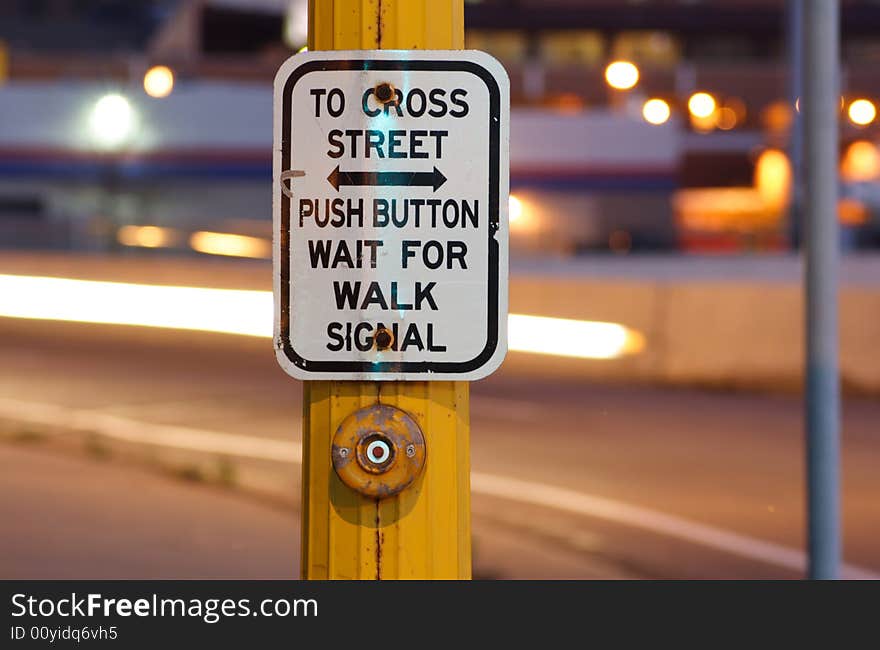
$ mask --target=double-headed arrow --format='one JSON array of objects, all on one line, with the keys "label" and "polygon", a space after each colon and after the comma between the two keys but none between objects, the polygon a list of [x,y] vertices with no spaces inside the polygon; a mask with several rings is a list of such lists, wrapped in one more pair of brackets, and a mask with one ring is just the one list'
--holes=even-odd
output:
[{"label": "double-headed arrow", "polygon": [[434,192],[445,183],[447,179],[435,166],[432,172],[417,172],[381,171],[377,172],[359,171],[343,171],[337,166],[327,178],[331,185],[338,191],[341,186],[420,186],[433,187]]}]

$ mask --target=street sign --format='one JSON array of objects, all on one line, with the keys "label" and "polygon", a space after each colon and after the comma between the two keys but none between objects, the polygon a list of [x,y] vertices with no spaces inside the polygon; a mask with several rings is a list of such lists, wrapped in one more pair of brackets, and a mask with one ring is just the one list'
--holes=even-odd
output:
[{"label": "street sign", "polygon": [[280,365],[292,376],[303,379],[388,380],[474,380],[488,375],[499,366],[506,352],[507,322],[509,81],[498,61],[477,51],[357,50],[300,53],[283,64],[275,79],[274,113],[275,347]]}]

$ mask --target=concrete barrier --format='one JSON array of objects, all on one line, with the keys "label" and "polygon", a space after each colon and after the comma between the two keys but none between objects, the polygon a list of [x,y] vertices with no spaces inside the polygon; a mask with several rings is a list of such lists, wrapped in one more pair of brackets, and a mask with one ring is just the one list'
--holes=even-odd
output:
[{"label": "concrete barrier", "polygon": [[[690,258],[618,259],[526,264],[511,275],[511,311],[569,318],[614,321],[643,333],[648,343],[639,355],[614,360],[596,361],[550,359],[532,365],[546,365],[555,372],[596,378],[741,388],[795,389],[801,385],[803,373],[804,307],[800,277],[800,261],[795,256],[720,259]],[[844,387],[853,392],[880,393],[880,255],[850,258],[843,262],[840,307],[840,363]]]}]

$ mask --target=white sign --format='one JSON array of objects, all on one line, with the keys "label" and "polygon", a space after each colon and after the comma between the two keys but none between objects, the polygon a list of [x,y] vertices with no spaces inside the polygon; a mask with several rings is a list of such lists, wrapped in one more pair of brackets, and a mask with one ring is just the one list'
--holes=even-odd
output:
[{"label": "white sign", "polygon": [[276,75],[274,103],[275,348],[280,365],[292,376],[303,379],[395,380],[480,379],[497,369],[506,353],[507,326],[509,81],[503,67],[489,55],[474,51],[373,51],[304,52],[289,59]]}]

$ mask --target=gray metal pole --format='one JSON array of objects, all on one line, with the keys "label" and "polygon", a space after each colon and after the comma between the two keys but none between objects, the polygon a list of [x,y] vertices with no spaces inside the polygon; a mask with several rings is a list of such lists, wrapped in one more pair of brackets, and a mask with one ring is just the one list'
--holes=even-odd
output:
[{"label": "gray metal pole", "polygon": [[803,120],[800,112],[795,109],[802,95],[803,61],[803,0],[786,0],[786,40],[788,57],[787,76],[789,105],[792,111],[792,116],[788,149],[792,170],[792,196],[788,216],[788,232],[792,250],[801,248],[803,235],[802,231],[803,181]]},{"label": "gray metal pole", "polygon": [[838,577],[841,554],[840,511],[840,395],[838,361],[838,301],[837,290],[840,241],[837,214],[838,181],[839,47],[839,0],[803,0],[804,58],[801,107],[804,130],[804,205],[805,227],[806,341],[806,408],[809,574],[810,579],[834,579]]}]

